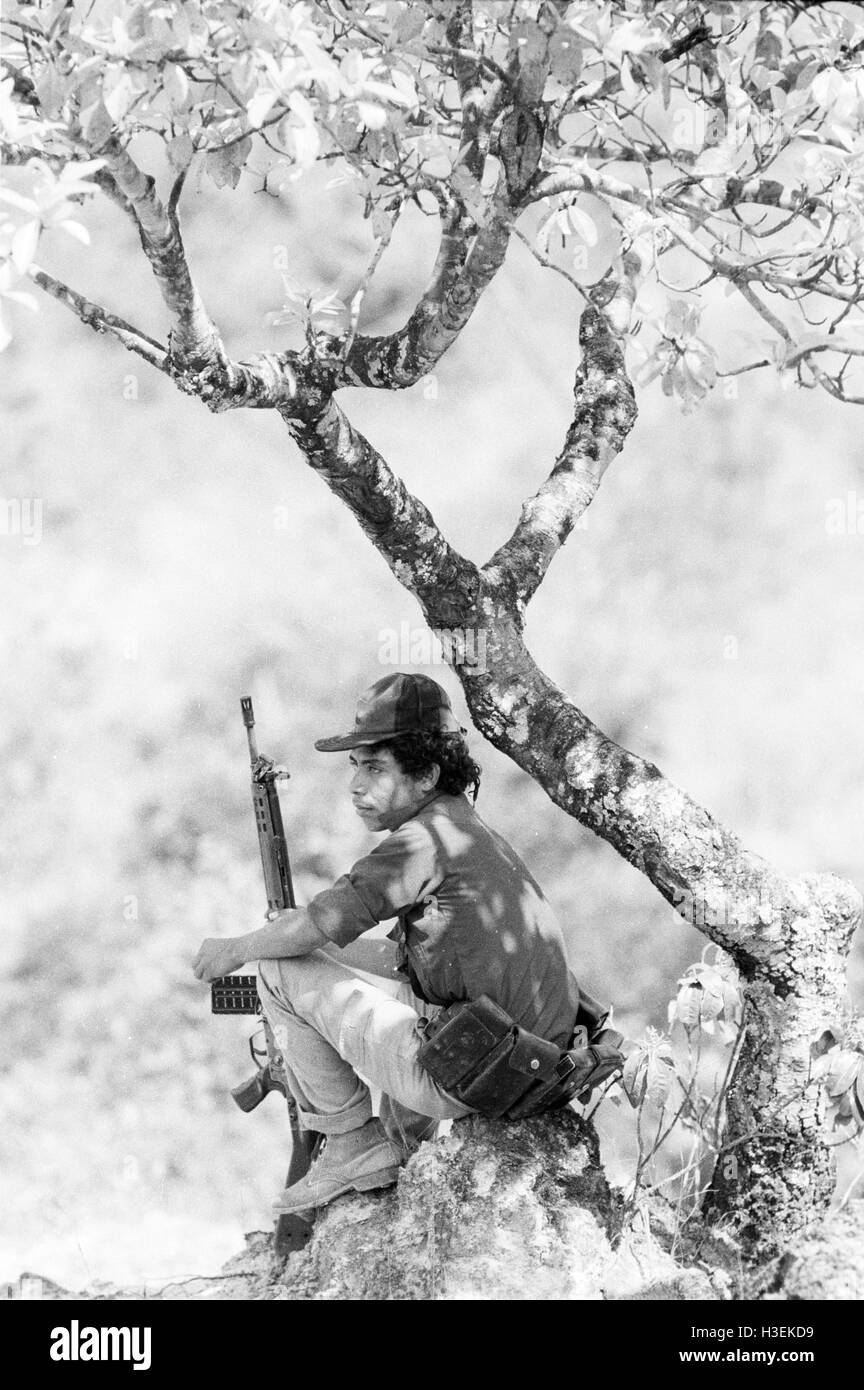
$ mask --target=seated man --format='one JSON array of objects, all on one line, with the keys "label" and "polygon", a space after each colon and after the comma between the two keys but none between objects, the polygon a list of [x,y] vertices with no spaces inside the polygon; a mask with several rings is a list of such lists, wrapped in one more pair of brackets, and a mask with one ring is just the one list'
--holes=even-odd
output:
[{"label": "seated man", "polygon": [[[445,690],[427,676],[398,674],[379,679],[359,700],[353,732],[315,742],[319,752],[349,752],[351,798],[364,825],[387,838],[306,906],[280,911],[261,929],[230,941],[205,940],[194,966],[197,977],[210,981],[258,958],[259,995],[283,1056],[303,1126],[329,1137],[306,1176],[284,1192],[276,1211],[295,1214],[324,1204],[343,1193],[393,1184],[408,1151],[441,1120],[471,1114],[471,1108],[443,1089],[418,1061],[426,1023],[442,1006],[487,996],[525,1030],[566,1049],[580,1009],[580,988],[567,965],[561,931],[538,885],[508,843],[483,823],[464,793],[479,786],[480,769],[472,759]],[[387,973],[372,957],[389,943],[369,941],[369,954],[351,945],[372,927],[393,918],[401,989],[374,983],[366,972]],[[379,1118],[373,1118],[369,1082],[383,1093]]]}]

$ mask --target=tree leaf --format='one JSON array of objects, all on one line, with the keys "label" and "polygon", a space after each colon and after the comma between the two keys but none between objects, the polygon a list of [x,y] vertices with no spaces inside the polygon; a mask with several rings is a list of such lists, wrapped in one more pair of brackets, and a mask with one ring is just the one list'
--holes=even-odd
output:
[{"label": "tree leaf", "polygon": [[671,101],[671,78],[667,66],[655,54],[643,53],[639,60],[642,68],[653,91],[658,92],[661,96],[664,109],[668,109]]},{"label": "tree leaf", "polygon": [[647,1052],[636,1049],[626,1058],[621,1079],[624,1092],[633,1107],[638,1108],[645,1096],[647,1089]]},{"label": "tree leaf", "polygon": [[470,172],[464,162],[460,161],[453,170],[450,180],[450,186],[453,191],[461,200],[476,222],[481,223],[485,218],[487,207],[486,199],[481,184]]},{"label": "tree leaf", "polygon": [[861,1064],[861,1055],[855,1052],[841,1050],[832,1060],[825,1082],[826,1092],[833,1098],[839,1097],[849,1090],[856,1082]]},{"label": "tree leaf", "polygon": [[174,107],[182,107],[186,105],[188,99],[190,87],[188,76],[182,67],[175,63],[170,63],[166,65],[163,80],[163,89]]},{"label": "tree leaf", "polygon": [[115,125],[119,123],[128,112],[136,96],[136,89],[132,78],[127,72],[121,72],[116,78],[112,75],[103,85],[103,101],[109,116]]},{"label": "tree leaf", "polygon": [[114,127],[114,123],[102,97],[82,115],[82,124],[88,143],[94,148],[99,148],[112,134]]},{"label": "tree leaf", "polygon": [[250,126],[258,128],[269,114],[274,106],[280,98],[279,92],[271,88],[260,88],[249,100],[246,107],[247,116]]},{"label": "tree leaf", "polygon": [[387,112],[385,108],[377,104],[366,101],[357,101],[356,107],[360,124],[369,130],[380,130],[387,124]]},{"label": "tree leaf", "polygon": [[565,86],[575,84],[581,72],[583,55],[581,47],[572,31],[562,27],[554,32],[549,42],[549,54],[552,74]]},{"label": "tree leaf", "polygon": [[415,2],[407,6],[399,15],[396,21],[393,32],[393,46],[401,46],[407,44],[419,36],[422,32],[428,17],[423,5]]},{"label": "tree leaf", "polygon": [[216,149],[207,153],[205,161],[206,171],[218,188],[226,187],[235,188],[239,181],[243,167],[252,147],[251,138],[247,137],[237,143]]},{"label": "tree leaf", "polygon": [[57,223],[63,230],[80,242],[85,245],[89,245],[90,241],[90,234],[88,229],[81,223],[71,218],[64,218]]},{"label": "tree leaf", "polygon": [[701,1018],[703,998],[703,990],[701,984],[695,980],[684,983],[678,993],[675,1003],[675,1018],[687,1029],[698,1027]]},{"label": "tree leaf", "polygon": [[663,1109],[668,1098],[674,1074],[674,1059],[667,1053],[660,1049],[655,1049],[649,1056],[646,1075],[647,1087],[647,1099],[659,1109]]},{"label": "tree leaf", "polygon": [[824,1030],[816,1041],[811,1045],[810,1052],[811,1056],[814,1060],[822,1057],[842,1041],[843,1031],[841,1025],[832,1025]]},{"label": "tree leaf", "polygon": [[14,100],[14,81],[10,78],[4,78],[0,83],[0,129],[12,142],[16,139],[19,129],[19,120],[18,109]]},{"label": "tree leaf", "polygon": [[53,63],[49,63],[37,79],[35,83],[40,105],[46,116],[52,119],[56,119],[61,115],[69,87],[68,80],[61,75]]},{"label": "tree leaf", "polygon": [[15,232],[12,239],[10,254],[13,263],[19,275],[24,275],[32,262],[35,255],[40,233],[40,222],[32,220],[20,226]]},{"label": "tree leaf", "polygon": [[14,190],[7,188],[0,188],[0,202],[4,202],[15,207],[19,210],[29,214],[38,214],[38,205],[34,199],[28,198]]},{"label": "tree leaf", "polygon": [[599,235],[596,224],[589,214],[577,206],[571,205],[565,211],[565,221],[571,231],[590,247],[597,246]]},{"label": "tree leaf", "polygon": [[182,170],[188,167],[194,155],[194,146],[191,138],[186,132],[177,135],[168,142],[166,149],[169,160],[175,169]]}]

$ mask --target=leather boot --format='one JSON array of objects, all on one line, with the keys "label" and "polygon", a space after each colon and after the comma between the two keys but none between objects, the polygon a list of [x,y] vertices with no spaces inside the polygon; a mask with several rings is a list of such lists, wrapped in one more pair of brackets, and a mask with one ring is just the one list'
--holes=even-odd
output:
[{"label": "leather boot", "polygon": [[296,1213],[323,1206],[337,1197],[351,1191],[365,1191],[389,1186],[396,1182],[399,1168],[406,1158],[402,1149],[388,1138],[377,1116],[353,1131],[325,1136],[310,1170],[299,1180],[284,1191],[274,1204],[275,1214]]}]

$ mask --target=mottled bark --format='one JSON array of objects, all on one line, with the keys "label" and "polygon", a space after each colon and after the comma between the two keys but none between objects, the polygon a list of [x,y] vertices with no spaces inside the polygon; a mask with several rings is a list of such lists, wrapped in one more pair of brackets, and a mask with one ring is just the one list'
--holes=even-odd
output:
[{"label": "mottled bark", "polygon": [[808,215],[826,203],[804,188],[788,187],[773,179],[754,178],[746,180],[717,175],[685,176],[665,192],[644,190],[588,164],[586,159],[582,168],[551,171],[538,178],[532,187],[530,201],[535,202],[569,193],[593,193],[638,206],[654,214],[665,210],[679,212],[701,219],[707,214],[749,204]]},{"label": "mottled bark", "polygon": [[455,551],[443,537],[426,506],[412,495],[370,444],[353,426],[333,399],[291,406],[279,411],[309,464],[353,513],[361,527],[385,559],[398,580],[426,606],[435,604],[445,626],[472,605],[479,588],[478,568]]},{"label": "mottled bark", "polygon": [[144,334],[123,319],[111,313],[42,270],[38,266],[30,265],[28,275],[44,291],[71,310],[89,327],[100,333],[106,333],[115,338],[128,350],[134,352],[161,370],[165,369],[167,350],[164,345]]},{"label": "mottled bark", "polygon": [[853,885],[828,873],[790,881],[744,847],[732,833],[646,761],[609,740],[536,666],[523,644],[520,627],[493,592],[482,594],[474,620],[486,633],[486,671],[458,670],[473,720],[483,733],[541,785],[556,803],[611,844],[647,877],[680,914],[731,955],[741,971],[747,1030],[728,1098],[726,1148],[719,1162],[709,1208],[740,1230],[753,1257],[761,1258],[794,1237],[828,1203],[833,1185],[833,1158],[822,1122],[824,1102],[820,1083],[810,1077],[811,1046],[825,1029],[849,1014],[844,972],[852,935],[861,918],[861,895]]},{"label": "mottled bark", "polygon": [[461,207],[448,214],[443,221],[441,244],[430,283],[402,330],[388,335],[372,337],[360,335],[354,341],[344,366],[344,384],[397,389],[408,388],[430,372],[467,324],[483,292],[503,264],[515,215],[508,201],[503,179],[491,202],[487,223],[477,231],[469,251],[468,242],[473,229],[471,219]]},{"label": "mottled bark", "polygon": [[833,1155],[825,1130],[822,1083],[812,1077],[813,1043],[829,1028],[850,1017],[845,970],[852,937],[861,920],[861,898],[855,887],[833,876],[814,874],[783,882],[784,894],[765,933],[774,936],[778,948],[772,976],[758,972],[747,981],[744,999],[745,1036],[735,1079],[727,1104],[726,1146],[717,1165],[705,1210],[733,1222],[755,1254],[769,1254],[812,1221],[814,1211],[829,1203],[835,1183]]},{"label": "mottled bark", "polygon": [[119,195],[135,217],[144,251],[152,268],[164,300],[175,320],[171,335],[171,354],[178,364],[193,371],[221,365],[225,355],[218,329],[209,316],[189,270],[173,200],[166,208],[157,195],[155,180],[141,170],[117,138],[113,135],[92,149],[93,157],[105,159],[106,169]]},{"label": "mottled bark", "polygon": [[[504,111],[497,123],[494,150],[500,165],[498,181],[479,224],[460,199],[443,214],[440,248],[430,283],[403,328],[390,335],[356,337],[347,356],[340,384],[402,389],[411,386],[430,372],[467,324],[481,296],[504,262],[515,220],[528,199],[543,153],[544,126],[535,108],[539,102],[535,81]],[[456,49],[455,65],[463,112],[463,146],[460,154],[480,196],[486,146],[498,108],[498,98],[481,104],[476,65],[460,59]],[[470,22],[469,6],[458,6],[452,22],[461,33]]]},{"label": "mottled bark", "polygon": [[535,494],[523,504],[520,520],[512,536],[486,566],[486,575],[505,590],[512,590],[514,602],[523,607],[540,584],[553,557],[593,499],[605,471],[620,449],[636,418],[635,397],[620,352],[603,314],[589,305],[582,314],[579,331],[582,354],[574,385],[574,416],[551,474]]},{"label": "mottled bark", "polygon": [[825,201],[805,188],[787,187],[777,180],[758,178],[745,179],[730,177],[723,182],[719,207],[725,209],[748,203],[810,214],[821,206],[826,206]]},{"label": "mottled bark", "polygon": [[485,128],[485,99],[481,80],[482,68],[474,45],[473,22],[473,6],[470,0],[458,0],[446,30],[447,39],[453,50],[453,74],[457,83],[462,111],[462,127],[459,153],[471,175],[479,181],[482,177],[485,155],[483,147]]},{"label": "mottled bark", "polygon": [[97,332],[107,334],[169,376],[181,391],[200,400],[214,413],[241,408],[282,409],[302,400],[320,399],[319,372],[296,353],[259,354],[247,362],[236,362],[224,356],[218,362],[196,367],[177,360],[172,351],[123,319],[34,265],[27,273],[45,292],[74,313],[87,326]]}]

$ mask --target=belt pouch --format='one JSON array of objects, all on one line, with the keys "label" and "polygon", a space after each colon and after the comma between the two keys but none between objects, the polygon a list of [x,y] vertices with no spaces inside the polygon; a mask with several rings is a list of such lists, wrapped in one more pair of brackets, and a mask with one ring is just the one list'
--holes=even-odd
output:
[{"label": "belt pouch", "polygon": [[502,1116],[524,1092],[540,1081],[547,1081],[554,1077],[554,1069],[562,1054],[558,1047],[518,1027],[506,1012],[485,995],[477,999],[449,1006],[441,1012],[427,1031],[427,1036],[418,1053],[418,1061],[440,1086],[465,1104],[493,1119]]},{"label": "belt pouch", "polygon": [[501,1042],[508,1040],[513,1025],[507,1014],[484,996],[480,1000],[463,1002],[444,1008],[427,1030],[426,1037],[418,1052],[418,1061],[441,1087],[451,1093],[468,1077]]},{"label": "belt pouch", "polygon": [[572,1063],[571,1069],[562,1076],[553,1075],[549,1084],[540,1084],[524,1095],[508,1114],[509,1119],[526,1118],[544,1111],[561,1107],[573,1099],[593,1090],[611,1076],[621,1072],[624,1058],[620,1049],[623,1039],[621,1034],[609,1029],[597,1034],[593,1045],[583,1048],[572,1048],[561,1056]]},{"label": "belt pouch", "polygon": [[459,1085],[456,1092],[458,1098],[490,1118],[498,1118],[505,1114],[526,1091],[533,1089],[539,1080],[554,1076],[554,1068],[561,1055],[558,1047],[514,1025],[509,1036],[501,1042],[482,1062],[479,1068]]}]

